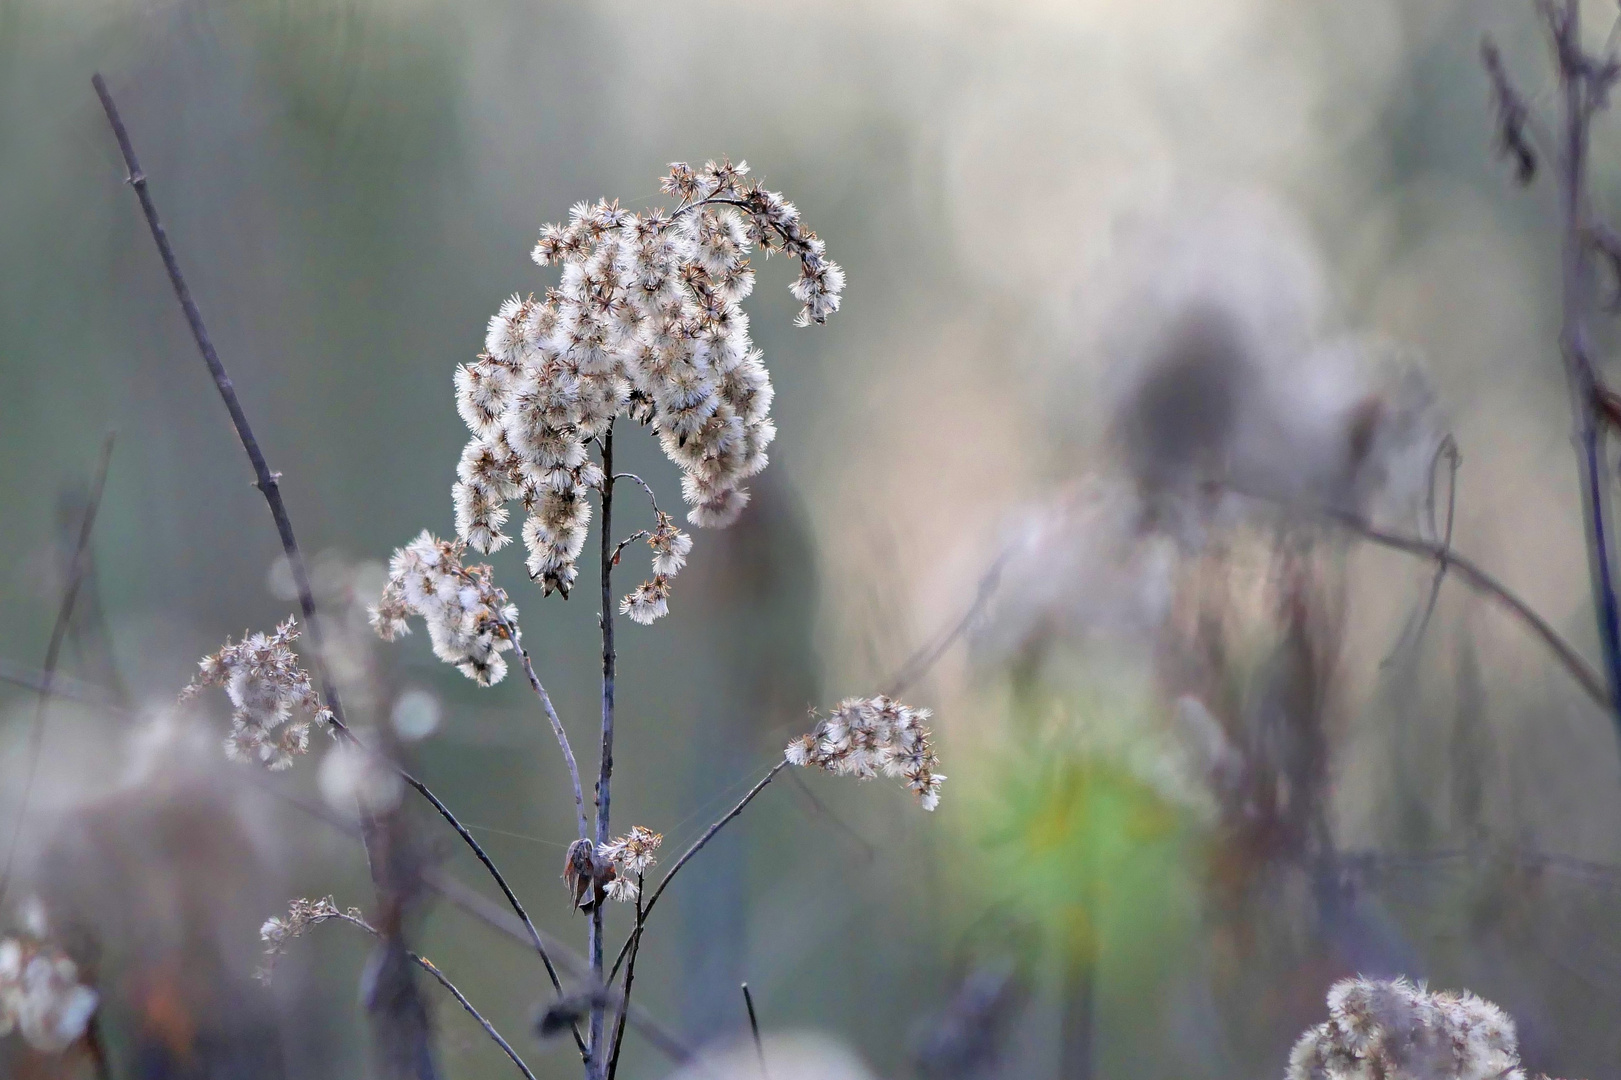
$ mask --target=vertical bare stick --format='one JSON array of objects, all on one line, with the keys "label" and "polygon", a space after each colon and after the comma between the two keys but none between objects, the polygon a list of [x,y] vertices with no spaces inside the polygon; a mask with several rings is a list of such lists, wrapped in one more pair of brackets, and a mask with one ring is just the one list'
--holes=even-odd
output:
[{"label": "vertical bare stick", "polygon": [[[597,785],[596,844],[603,845],[609,840],[613,758],[616,656],[614,638],[614,615],[612,586],[613,544],[612,528],[613,466],[613,429],[611,421],[600,442],[602,472],[600,539],[600,622],[602,642],[601,745],[600,773]],[[594,1003],[591,1010],[589,1038],[592,1059],[588,1072],[598,1078],[605,1077],[604,1004]],[[589,936],[589,955],[593,980],[601,986],[604,960],[603,939],[604,931],[603,904],[597,903],[592,907]]]},{"label": "vertical bare stick", "polygon": [[768,1080],[768,1075],[755,1007],[751,992],[748,985],[745,981],[741,986],[747,1009],[752,1037],[757,1053],[762,1080]]},{"label": "vertical bare stick", "polygon": [[1581,485],[1594,602],[1612,712],[1621,700],[1621,608],[1618,604],[1614,576],[1614,541],[1609,514],[1609,482],[1602,428],[1595,410],[1595,378],[1586,319],[1593,284],[1588,244],[1586,176],[1591,116],[1605,93],[1593,81],[1603,77],[1581,48],[1579,0],[1545,0],[1539,5],[1548,27],[1560,76],[1563,104],[1563,130],[1556,164],[1561,208],[1564,218],[1561,345],[1570,397]]},{"label": "vertical bare stick", "polygon": [[69,565],[68,578],[49,641],[29,738],[27,771],[18,816],[0,874],[0,902],[7,896],[15,857],[23,831],[43,745],[46,717],[56,669],[76,598],[86,569],[88,547],[103,492],[115,437],[110,432],[105,438],[88,502]]}]

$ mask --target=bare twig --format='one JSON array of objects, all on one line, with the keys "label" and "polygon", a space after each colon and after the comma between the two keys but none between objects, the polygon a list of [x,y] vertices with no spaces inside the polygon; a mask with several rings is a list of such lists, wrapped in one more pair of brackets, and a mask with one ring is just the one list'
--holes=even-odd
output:
[{"label": "bare twig", "polygon": [[256,487],[261,491],[272,515],[294,582],[324,700],[342,727],[344,723],[343,707],[326,668],[321,629],[308,573],[279,486],[280,474],[270,469],[196,305],[148,189],[147,178],[138,163],[130,138],[102,76],[98,73],[91,79],[119,146],[128,173],[127,180],[136,193],[175,294],[253,470]]},{"label": "bare twig", "polygon": [[48,686],[42,672],[32,670],[0,658],[0,682],[30,690],[37,694],[73,701],[101,709],[113,715],[128,716],[128,712],[117,700],[114,694],[104,688],[68,677],[58,671],[54,673]]},{"label": "bare twig", "polygon": [[494,863],[472,834],[428,787],[405,770],[396,766],[397,771],[403,780],[429,802],[441,816],[457,833],[472,851],[495,881],[510,905],[526,927],[531,943],[541,958],[555,990],[561,995],[562,991],[560,979],[539,933],[534,926],[522,904]]},{"label": "bare twig", "polygon": [[1621,611],[1615,589],[1613,539],[1608,518],[1608,481],[1602,431],[1593,406],[1594,375],[1585,320],[1591,297],[1591,267],[1588,251],[1586,176],[1591,115],[1602,104],[1614,76],[1613,61],[1596,68],[1580,47],[1579,0],[1548,1],[1541,5],[1551,35],[1563,91],[1563,147],[1558,161],[1561,208],[1565,218],[1563,304],[1561,339],[1583,482],[1583,503],[1588,532],[1593,595],[1608,684],[1608,699],[1613,712],[1621,694]]},{"label": "bare twig", "polygon": [[528,1080],[535,1080],[534,1075],[507,1041],[480,1012],[476,1009],[459,989],[430,960],[415,953],[411,953],[410,958],[436,979],[446,990],[452,994],[465,1010],[484,1030],[518,1068]]},{"label": "bare twig", "polygon": [[[1604,680],[1558,633],[1545,619],[1495,577],[1472,560],[1443,545],[1381,530],[1353,513],[1330,507],[1294,507],[1336,525],[1379,545],[1446,564],[1473,589],[1497,603],[1521,622],[1532,634],[1543,642],[1589,696],[1604,709],[1610,710],[1610,700]],[[1284,500],[1233,487],[1236,493],[1287,509],[1293,505]]]},{"label": "bare twig", "polygon": [[[508,907],[488,898],[470,886],[434,866],[424,866],[419,873],[422,885],[457,908],[505,936],[526,946],[533,945],[532,934],[539,937],[558,968],[576,977],[585,977],[589,972],[589,962],[555,937],[515,917]],[[262,771],[244,770],[242,775],[268,795],[354,839],[359,839],[359,831],[348,822],[321,805],[287,790]],[[644,1008],[632,1005],[628,1023],[642,1033],[655,1048],[678,1064],[690,1060],[694,1052]]]},{"label": "bare twig", "polygon": [[[525,931],[507,910],[466,884],[439,871],[430,868],[424,872],[424,883],[453,905],[484,923],[492,929],[514,939],[527,942]],[[654,1048],[676,1063],[689,1062],[695,1054],[693,1050],[640,1005],[625,1001],[628,1026],[637,1030]],[[582,977],[589,975],[589,962],[552,936],[542,933],[559,965],[572,974]]]},{"label": "bare twig", "polygon": [[[434,978],[448,991],[516,1066],[528,1080],[535,1080],[535,1076],[508,1042],[438,967],[425,957],[413,952],[408,952],[407,957]],[[363,919],[341,912],[335,912],[324,916],[319,921],[334,919],[354,925],[375,937],[382,938],[382,933]]]},{"label": "bare twig", "polygon": [[923,646],[901,665],[885,691],[886,696],[897,697],[923,677],[954,643],[970,629],[989,603],[998,588],[1001,576],[1016,550],[1016,545],[1010,545],[1001,552],[980,578],[974,600],[959,620],[932,642]]},{"label": "bare twig", "polygon": [[[1439,599],[1440,590],[1450,563],[1450,553],[1456,516],[1457,476],[1462,459],[1455,439],[1449,434],[1440,442],[1430,465],[1426,501],[1429,529],[1432,535],[1439,536],[1443,557],[1438,559],[1430,590],[1423,608],[1416,612],[1388,656],[1381,663],[1381,668],[1390,667],[1404,651],[1410,648],[1416,649],[1426,633]],[[1444,527],[1437,524],[1435,490],[1438,465],[1444,460],[1448,465],[1448,489]]]},{"label": "bare twig", "polygon": [[[613,459],[613,427],[611,422],[599,441],[602,468],[600,540],[600,623],[602,644],[601,731],[600,769],[596,792],[595,842],[599,847],[609,840],[613,759],[616,656],[614,637],[614,615],[612,579],[612,509],[614,482]],[[604,1007],[595,1003],[590,1011],[589,1042],[592,1059],[588,1066],[588,1075],[600,1078],[605,1076]],[[597,902],[591,910],[588,950],[594,982],[603,986],[604,934],[603,905]]]},{"label": "bare twig", "polygon": [[1537,167],[1537,156],[1526,136],[1537,137],[1529,108],[1508,77],[1497,45],[1489,37],[1482,41],[1481,58],[1492,84],[1493,99],[1498,121],[1498,143],[1500,155],[1514,159],[1518,182],[1528,185],[1534,178]]},{"label": "bare twig", "polygon": [[768,1075],[762,1041],[753,998],[748,983],[744,982],[741,987],[747,1010],[751,1032],[759,1063],[762,1080],[768,1080]]},{"label": "bare twig", "polygon": [[[307,569],[279,488],[280,475],[270,469],[194,301],[148,189],[147,178],[141,170],[128,133],[102,76],[98,72],[91,80],[116,139],[128,173],[127,182],[134,188],[158,251],[199,350],[209,370],[255,474],[255,485],[261,491],[271,512],[292,575],[311,644],[311,660],[321,684],[323,698],[332,715],[332,727],[358,745],[345,720],[341,701],[326,665],[319,621]],[[407,783],[435,806],[486,866],[526,924],[530,921],[510,888],[476,841],[427,787],[400,770]],[[361,813],[362,836],[375,882],[380,872],[375,859],[375,824],[369,813]],[[534,942],[558,991],[561,985],[537,935]]]},{"label": "bare twig", "polygon": [[651,535],[650,530],[642,529],[628,536],[616,545],[611,558],[611,564],[617,565],[624,549],[637,540],[645,538]]},{"label": "bare twig", "polygon": [[629,472],[621,472],[613,474],[612,479],[630,479],[639,485],[648,496],[653,510],[657,513],[659,509],[656,496],[648,483],[637,474]]},{"label": "bare twig", "polygon": [[644,914],[641,893],[643,875],[637,874],[636,921],[638,930],[633,933],[633,943],[625,971],[625,978],[613,1038],[611,1054],[606,1075],[608,1080],[614,1080],[623,1044],[623,1039],[633,985],[636,958],[639,952],[640,928]]},{"label": "bare twig", "polygon": [[611,983],[616,976],[628,953],[661,895],[680,871],[724,826],[737,817],[788,763],[784,758],[773,766],[728,813],[710,825],[706,830],[680,857],[660,881],[641,913],[636,928],[626,941],[606,980]]},{"label": "bare twig", "polygon": [[584,806],[582,785],[576,759],[571,747],[567,734],[547,692],[536,674],[530,657],[523,645],[520,628],[502,618],[502,624],[521,660],[526,677],[540,701],[562,751],[570,776],[577,813],[579,836],[584,839],[589,837],[589,825]]},{"label": "bare twig", "polygon": [[27,750],[27,770],[18,815],[0,874],[0,902],[8,893],[15,857],[23,831],[35,782],[42,749],[48,708],[61,648],[67,632],[74,604],[86,570],[88,546],[103,493],[114,440],[110,432],[105,439],[86,508],[69,565],[67,580],[48,644]]}]

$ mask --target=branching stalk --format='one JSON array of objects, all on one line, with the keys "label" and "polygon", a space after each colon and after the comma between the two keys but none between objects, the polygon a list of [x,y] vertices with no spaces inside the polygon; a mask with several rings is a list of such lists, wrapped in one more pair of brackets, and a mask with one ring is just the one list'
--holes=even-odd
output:
[{"label": "branching stalk", "polygon": [[[603,476],[599,530],[600,549],[600,621],[602,645],[601,734],[600,769],[596,795],[595,843],[600,847],[609,840],[613,759],[616,654],[614,636],[612,508],[614,482],[613,459],[613,428],[611,420],[599,443]],[[595,1002],[590,1010],[589,1041],[592,1059],[588,1072],[598,1078],[605,1077],[604,1006]],[[604,934],[603,904],[597,903],[591,910],[588,948],[593,980],[603,986]]]},{"label": "branching stalk", "polygon": [[615,978],[644,927],[646,920],[662,894],[682,868],[727,824],[738,816],[746,807],[788,764],[785,759],[776,763],[730,811],[710,825],[706,830],[681,856],[661,880],[639,915],[635,929],[622,948],[608,976],[609,983]]},{"label": "branching stalk", "polygon": [[[528,1080],[535,1080],[534,1074],[506,1040],[453,983],[432,961],[414,952],[407,952],[408,959],[430,975],[457,1000],[464,1009],[484,1030]],[[327,919],[337,919],[355,926],[375,937],[382,938],[381,932],[364,920],[346,913],[336,912],[323,917]]]},{"label": "branching stalk", "polygon": [[1592,295],[1592,270],[1588,247],[1586,178],[1591,118],[1602,97],[1595,95],[1593,65],[1580,46],[1580,0],[1564,0],[1563,4],[1543,3],[1560,75],[1563,103],[1561,150],[1557,162],[1561,211],[1564,217],[1563,290],[1561,341],[1580,470],[1594,603],[1612,711],[1621,700],[1621,609],[1618,605],[1614,576],[1614,547],[1608,503],[1609,482],[1602,428],[1595,411],[1595,381],[1586,318]]}]

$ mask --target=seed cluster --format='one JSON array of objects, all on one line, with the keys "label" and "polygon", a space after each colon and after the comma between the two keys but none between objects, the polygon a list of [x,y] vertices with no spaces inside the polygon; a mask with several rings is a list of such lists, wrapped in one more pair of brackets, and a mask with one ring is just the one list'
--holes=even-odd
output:
[{"label": "seed cluster", "polygon": [[[566,594],[574,581],[591,514],[586,494],[605,480],[587,449],[623,413],[651,426],[667,456],[681,469],[689,522],[702,528],[730,525],[748,500],[742,482],[762,470],[776,429],[769,415],[773,390],[759,350],[754,348],[741,302],[754,288],[750,252],[782,252],[800,261],[800,275],[790,291],[803,303],[798,323],[822,322],[839,307],[844,274],[789,202],[747,179],[747,165],[725,162],[697,168],[675,163],[660,185],[679,205],[635,214],[612,202],[578,203],[566,224],[545,225],[532,255],[539,265],[561,267],[560,282],[541,299],[513,295],[489,322],[484,353],[455,372],[456,403],[473,436],[462,454],[453,491],[457,533],[474,551],[491,552],[507,544],[508,502],[518,499],[526,516],[521,531],[531,577]],[[661,603],[654,582],[635,610],[645,616]]]},{"label": "seed cluster", "polygon": [[904,779],[907,787],[917,795],[924,809],[932,811],[938,806],[940,788],[946,777],[936,772],[938,763],[925,722],[932,715],[928,709],[914,709],[880,694],[871,698],[846,698],[810,733],[793,740],[786,749],[786,760],[799,767],[817,766],[838,775],[869,779],[879,775]]},{"label": "seed cluster", "polygon": [[224,748],[232,760],[258,762],[273,770],[284,769],[308,750],[310,721],[329,722],[333,716],[320,699],[291,644],[300,635],[295,618],[289,617],[272,634],[254,633],[233,644],[228,637],[222,649],[200,660],[200,673],[182,693],[182,701],[195,695],[204,686],[222,686],[233,705],[232,727]]}]

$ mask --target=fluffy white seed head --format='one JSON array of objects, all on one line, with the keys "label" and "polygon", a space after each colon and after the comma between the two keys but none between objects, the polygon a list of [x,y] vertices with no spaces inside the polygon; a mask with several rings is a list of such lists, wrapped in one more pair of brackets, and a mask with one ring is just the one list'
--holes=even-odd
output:
[{"label": "fluffy white seed head", "polygon": [[1469,992],[1432,992],[1403,978],[1378,980],[1359,978],[1338,981],[1327,994],[1329,1020],[1305,1031],[1291,1050],[1287,1080],[1360,1080],[1364,1077],[1383,1077],[1392,1080],[1523,1080],[1513,1022],[1496,1006]]},{"label": "fluffy white seed head", "polygon": [[[199,660],[199,673],[181,694],[182,701],[195,696],[205,685],[222,687],[232,704],[231,731],[224,743],[227,756],[233,760],[258,763],[274,771],[290,767],[295,757],[308,752],[310,722],[329,723],[333,715],[320,699],[291,645],[299,635],[296,619],[289,617],[272,634],[254,633],[233,644],[228,637],[221,650]],[[407,557],[409,572],[417,574],[415,557]],[[389,613],[373,617],[388,623]],[[380,633],[391,625],[379,625]]]},{"label": "fluffy white seed head", "polygon": [[[464,542],[443,542],[426,531],[396,552],[391,560],[390,576],[377,603],[370,610],[371,624],[386,641],[410,631],[409,619],[416,616],[424,620],[435,655],[481,685],[492,685],[504,679],[508,668],[502,653],[512,649],[518,610],[493,582],[493,571],[488,565],[463,566]],[[505,521],[506,507],[501,506],[499,520]]]},{"label": "fluffy white seed head", "polygon": [[0,939],[0,1038],[16,1031],[31,1048],[43,1054],[59,1054],[83,1037],[100,1000],[96,991],[80,982],[77,964],[56,947],[29,937],[9,936]]},{"label": "fluffy white seed head", "polygon": [[915,709],[881,695],[867,698],[848,698],[838,704],[811,732],[790,742],[785,751],[786,761],[798,767],[818,767],[835,774],[871,780],[880,774],[901,780],[916,795],[924,809],[931,811],[938,807],[940,790],[946,776],[937,772],[938,762],[932,746],[932,732],[924,725],[931,715],[928,709]]},{"label": "fluffy white seed head", "polygon": [[[741,304],[753,291],[752,251],[782,252],[801,263],[791,293],[802,303],[798,323],[823,322],[839,305],[845,277],[790,203],[751,180],[746,163],[723,160],[698,168],[675,162],[660,186],[678,205],[637,214],[605,200],[575,203],[566,222],[543,227],[532,256],[539,265],[560,267],[559,283],[541,299],[512,295],[490,320],[481,357],[455,371],[456,406],[474,436],[462,460],[454,495],[458,537],[475,550],[492,551],[505,544],[503,503],[521,497],[528,517],[522,532],[530,574],[548,591],[570,589],[586,525],[585,495],[604,482],[585,445],[624,413],[651,426],[669,458],[683,471],[689,523],[702,527],[725,527],[748,503],[741,483],[764,468],[775,429],[769,418],[773,389]],[[659,617],[662,601],[649,581],[627,613],[644,622]],[[686,551],[656,555],[655,575],[666,579],[678,571]],[[378,630],[399,633],[398,612],[384,608]],[[416,605],[420,592],[401,582],[404,595]]]}]

